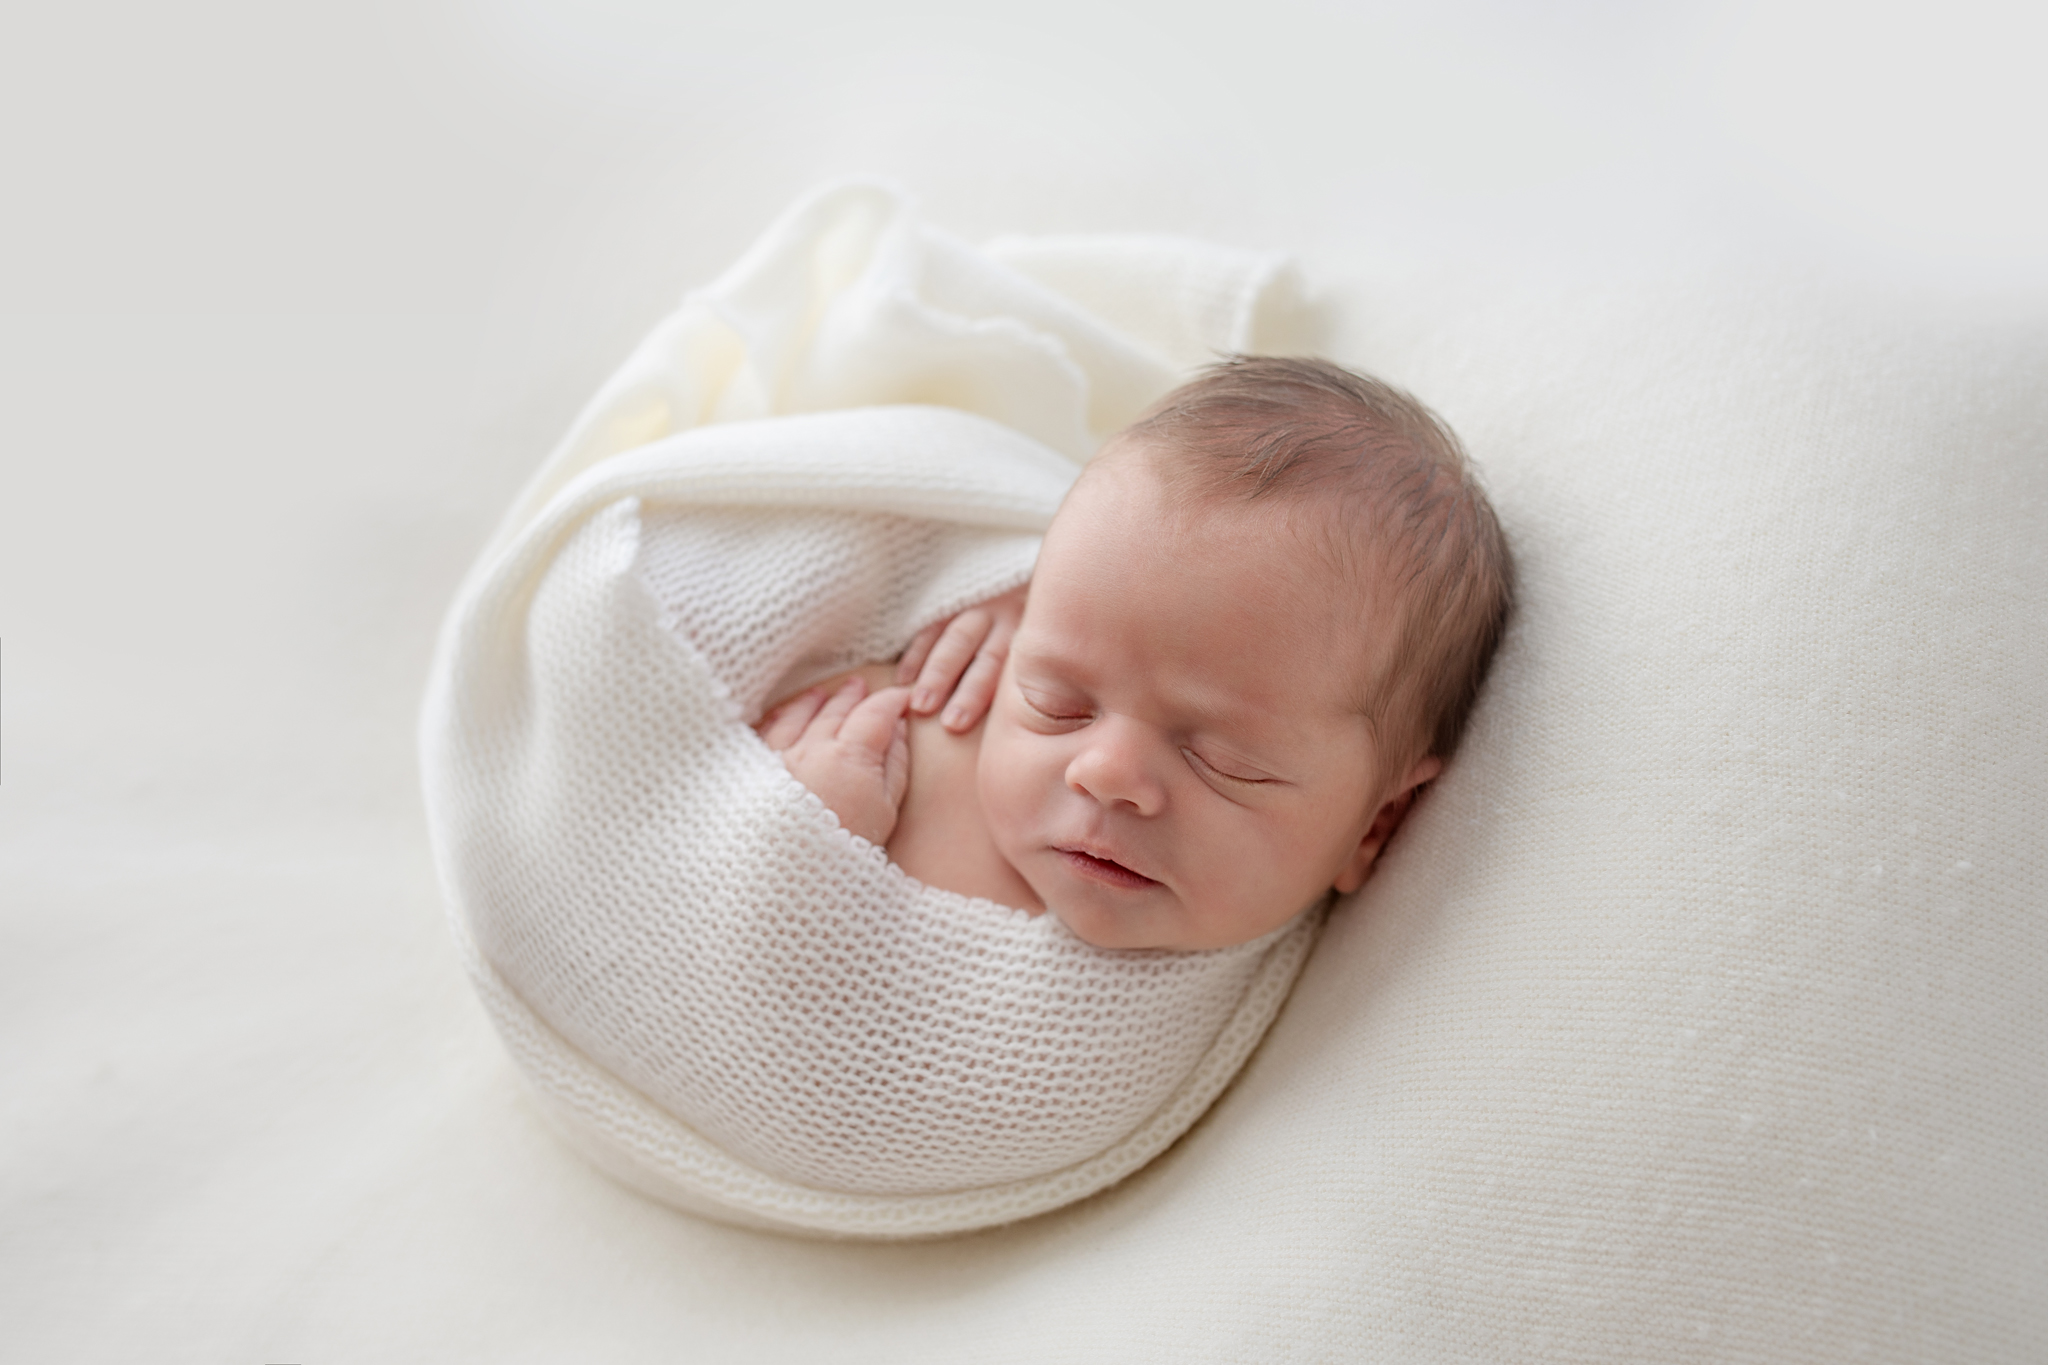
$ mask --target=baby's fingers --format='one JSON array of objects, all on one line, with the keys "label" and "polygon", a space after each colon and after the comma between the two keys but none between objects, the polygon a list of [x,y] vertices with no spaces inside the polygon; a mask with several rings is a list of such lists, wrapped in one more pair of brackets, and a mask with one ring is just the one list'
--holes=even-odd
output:
[{"label": "baby's fingers", "polygon": [[893,686],[873,693],[851,709],[837,733],[841,743],[862,748],[881,759],[887,756],[901,728],[911,690],[901,686]]},{"label": "baby's fingers", "polygon": [[765,744],[773,751],[783,751],[795,744],[827,699],[825,689],[814,687],[785,702],[762,721],[757,728]]},{"label": "baby's fingers", "polygon": [[900,685],[913,683],[931,650],[950,621],[942,620],[931,624],[921,629],[906,648],[898,663],[895,682]]},{"label": "baby's fingers", "polygon": [[979,653],[965,675],[961,679],[944,711],[941,720],[946,729],[955,733],[964,733],[974,728],[988,712],[1004,666],[1007,650],[998,651],[991,648]]},{"label": "baby's fingers", "polygon": [[1021,616],[1021,593],[1011,593],[987,603],[991,624],[970,666],[957,683],[943,713],[942,722],[953,733],[966,733],[979,724],[990,708]]},{"label": "baby's fingers", "polygon": [[804,728],[804,738],[815,740],[828,740],[836,736],[841,736],[843,723],[861,701],[866,692],[866,680],[857,674],[849,677],[827,697]]},{"label": "baby's fingers", "polygon": [[982,608],[972,608],[953,618],[933,645],[918,674],[911,694],[910,709],[919,714],[928,714],[939,709],[953,693],[956,685],[989,634],[993,621],[991,614]]},{"label": "baby's fingers", "polygon": [[906,795],[910,768],[908,737],[909,724],[907,716],[895,721],[888,749],[883,759],[884,788],[889,801],[899,809]]}]

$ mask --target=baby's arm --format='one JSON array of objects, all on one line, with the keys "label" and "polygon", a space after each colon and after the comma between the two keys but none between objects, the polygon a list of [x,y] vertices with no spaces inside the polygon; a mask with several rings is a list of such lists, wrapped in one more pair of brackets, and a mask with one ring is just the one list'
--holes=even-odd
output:
[{"label": "baby's arm", "polygon": [[878,846],[885,845],[897,823],[908,785],[909,765],[906,707],[911,693],[899,685],[868,694],[866,680],[856,672],[834,690],[816,686],[781,704],[757,726],[768,748],[780,752],[790,772],[833,811],[845,828]]},{"label": "baby's arm", "polygon": [[1029,585],[1025,585],[922,629],[905,651],[896,674],[897,685],[910,685],[909,712],[927,716],[945,705],[942,724],[953,733],[965,733],[978,724],[989,708],[1014,634],[1021,618]]}]

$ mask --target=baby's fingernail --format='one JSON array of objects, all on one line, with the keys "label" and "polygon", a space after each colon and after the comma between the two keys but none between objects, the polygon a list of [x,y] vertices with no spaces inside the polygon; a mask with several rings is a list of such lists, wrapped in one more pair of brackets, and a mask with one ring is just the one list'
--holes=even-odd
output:
[{"label": "baby's fingernail", "polygon": [[944,714],[943,723],[949,727],[956,727],[965,722],[966,712],[964,708],[956,706],[948,709]]},{"label": "baby's fingernail", "polygon": [[928,688],[920,688],[913,692],[911,699],[911,708],[920,712],[928,712],[933,708],[936,702],[936,698],[932,690]]}]

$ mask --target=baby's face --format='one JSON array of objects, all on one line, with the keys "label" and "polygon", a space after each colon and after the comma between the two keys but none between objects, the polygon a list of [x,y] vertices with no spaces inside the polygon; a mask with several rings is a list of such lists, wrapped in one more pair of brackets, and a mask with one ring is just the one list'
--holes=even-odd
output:
[{"label": "baby's face", "polygon": [[1385,834],[1375,823],[1384,784],[1370,728],[1358,709],[1356,690],[1362,664],[1358,607],[1345,604],[1337,577],[1281,504],[1201,507],[1175,515],[1145,457],[1129,451],[1092,470],[1067,499],[1047,536],[980,749],[976,779],[996,846],[1047,906],[1079,937],[1099,947],[1205,949],[1242,943],[1277,928],[1332,887],[1349,891],[1362,882]]}]

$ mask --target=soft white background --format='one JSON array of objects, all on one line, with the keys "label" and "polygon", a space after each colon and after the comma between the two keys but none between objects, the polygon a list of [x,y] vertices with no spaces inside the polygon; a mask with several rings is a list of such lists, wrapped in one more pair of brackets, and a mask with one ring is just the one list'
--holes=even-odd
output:
[{"label": "soft white background", "polygon": [[[742,1358],[813,1323],[884,1323],[957,1348],[992,1264],[933,1248],[859,1253],[711,1232],[617,1191],[570,1160],[533,1121],[463,984],[442,926],[415,795],[411,725],[433,631],[457,578],[513,490],[603,376],[683,289],[721,269],[790,198],[832,174],[884,174],[912,189],[933,221],[964,233],[1161,229],[1298,252],[1313,282],[1416,280],[1466,298],[1504,282],[1564,299],[1707,270],[2035,320],[2048,305],[2043,21],[2019,5],[1486,3],[1364,4],[700,5],[551,0],[513,5],[53,5],[11,14],[0,50],[0,1080],[0,1342],[26,1359],[590,1359],[709,1333],[708,1358]],[[739,1282],[759,1306],[701,1326]],[[1060,1245],[1027,1232],[1005,1274]]]}]

